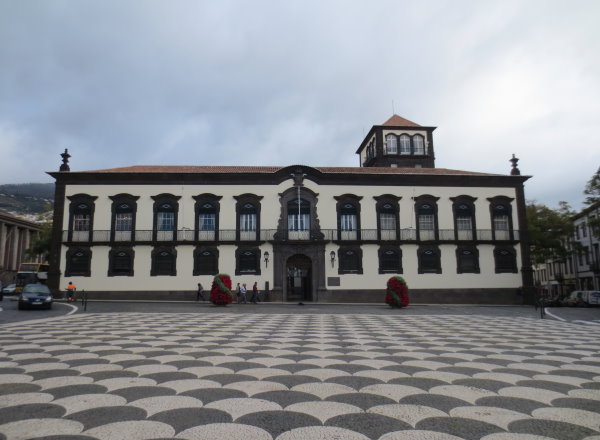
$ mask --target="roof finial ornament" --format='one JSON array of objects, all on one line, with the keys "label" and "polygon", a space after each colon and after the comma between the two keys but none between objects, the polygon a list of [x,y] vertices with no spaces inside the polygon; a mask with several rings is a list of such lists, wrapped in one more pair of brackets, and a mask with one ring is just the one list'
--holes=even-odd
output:
[{"label": "roof finial ornament", "polygon": [[294,180],[294,186],[299,186],[297,187],[303,186],[303,181],[306,176],[301,167],[297,167],[291,175]]},{"label": "roof finial ornament", "polygon": [[513,152],[512,157],[509,161],[512,163],[511,175],[520,175],[520,171],[517,167],[517,162],[518,164],[519,159],[515,157],[515,155]]},{"label": "roof finial ornament", "polygon": [[59,171],[62,172],[69,172],[70,168],[68,163],[69,159],[72,156],[68,153],[68,149],[65,149],[64,153],[61,154],[62,160],[63,162],[60,167]]}]

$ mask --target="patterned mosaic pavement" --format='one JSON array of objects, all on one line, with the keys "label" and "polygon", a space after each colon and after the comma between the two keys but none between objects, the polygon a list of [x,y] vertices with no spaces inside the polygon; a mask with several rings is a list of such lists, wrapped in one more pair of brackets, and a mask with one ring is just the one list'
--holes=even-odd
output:
[{"label": "patterned mosaic pavement", "polygon": [[356,315],[184,314],[81,314],[51,320],[27,322],[0,326],[0,439],[72,440],[199,439],[239,440],[246,439],[284,440],[309,439],[453,440],[464,439],[505,440],[579,439],[600,440],[600,341],[596,327],[522,318],[459,316],[403,316],[400,310],[397,316]]}]

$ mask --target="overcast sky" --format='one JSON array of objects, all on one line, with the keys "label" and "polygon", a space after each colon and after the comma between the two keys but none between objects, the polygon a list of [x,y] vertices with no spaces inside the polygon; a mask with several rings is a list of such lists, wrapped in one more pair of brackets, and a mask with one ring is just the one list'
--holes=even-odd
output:
[{"label": "overcast sky", "polygon": [[266,1],[171,1],[0,0],[0,183],[53,181],[45,172],[58,170],[62,150],[69,148],[72,171],[138,165],[266,165],[359,166],[356,149],[371,126],[386,121],[393,112],[422,125],[435,126],[436,167],[509,174],[511,154],[517,155],[522,174],[534,176],[526,183],[526,197],[554,207],[563,199],[580,208],[585,184],[600,164],[600,1],[471,0],[423,1],[310,1],[306,0]]}]

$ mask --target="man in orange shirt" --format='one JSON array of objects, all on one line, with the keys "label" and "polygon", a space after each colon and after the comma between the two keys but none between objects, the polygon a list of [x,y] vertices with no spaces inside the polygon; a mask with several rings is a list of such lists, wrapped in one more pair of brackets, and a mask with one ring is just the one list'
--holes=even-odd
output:
[{"label": "man in orange shirt", "polygon": [[67,302],[71,302],[75,301],[75,298],[76,286],[71,282],[70,281],[66,289],[67,291]]}]

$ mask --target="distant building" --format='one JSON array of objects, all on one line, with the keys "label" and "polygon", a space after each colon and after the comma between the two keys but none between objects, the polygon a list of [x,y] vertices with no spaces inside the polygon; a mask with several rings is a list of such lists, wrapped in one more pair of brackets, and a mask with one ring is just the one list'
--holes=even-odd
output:
[{"label": "distant building", "polygon": [[600,243],[598,227],[593,225],[600,217],[600,202],[584,209],[573,217],[574,231],[572,236],[564,237],[565,246],[572,254],[564,260],[549,260],[542,264],[534,266],[534,281],[537,286],[542,286],[550,289],[554,295],[564,296],[575,290],[600,290]]},{"label": "distant building", "polygon": [[517,303],[523,299],[516,294],[533,283],[527,243],[524,190],[523,184],[529,177],[520,175],[514,155],[511,175],[504,175],[435,168],[434,127],[419,125],[395,115],[383,124],[373,126],[356,151],[360,158],[359,167],[265,166],[142,166],[86,171],[70,171],[66,150],[60,172],[49,172],[56,180],[53,245],[49,283],[55,290],[71,281],[93,296],[107,298],[190,298],[198,282],[209,288],[214,273],[230,273],[235,283],[259,284],[261,290],[269,290],[271,300],[333,302],[381,302],[388,277],[399,273],[408,281],[414,301],[449,303]]},{"label": "distant building", "polygon": [[[40,225],[0,211],[0,279],[4,285],[14,282],[14,278],[21,262],[25,260],[25,252],[29,247],[33,239],[39,235],[41,231]],[[32,259],[35,262],[42,262],[40,256]]]},{"label": "distant building", "polygon": [[600,234],[597,226],[592,226],[600,217],[600,202],[584,209],[574,217],[574,223],[575,229],[573,241],[579,243],[579,251],[574,254],[573,259],[575,270],[576,285],[578,290],[600,290]]}]

